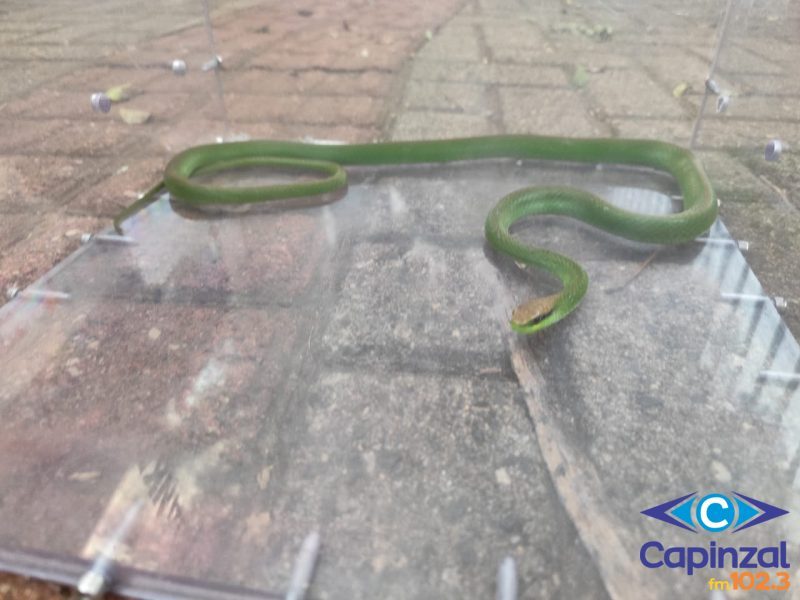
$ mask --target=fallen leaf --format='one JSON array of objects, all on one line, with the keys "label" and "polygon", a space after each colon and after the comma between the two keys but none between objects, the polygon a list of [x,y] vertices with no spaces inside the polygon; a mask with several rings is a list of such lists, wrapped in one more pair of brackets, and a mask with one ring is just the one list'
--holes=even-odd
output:
[{"label": "fallen leaf", "polygon": [[672,94],[675,98],[679,98],[683,96],[689,88],[689,84],[685,82],[681,82],[672,89]]},{"label": "fallen leaf", "polygon": [[272,467],[268,466],[261,470],[257,476],[257,481],[258,485],[261,490],[265,490],[269,483],[271,472]]},{"label": "fallen leaf", "polygon": [[586,69],[583,65],[576,65],[571,81],[574,86],[580,88],[584,87],[588,84],[589,78],[588,73]]},{"label": "fallen leaf", "polygon": [[131,97],[131,83],[127,83],[121,85],[112,87],[108,89],[105,93],[108,98],[113,102],[123,102],[127,100]]},{"label": "fallen leaf", "polygon": [[100,471],[91,471],[87,472],[77,472],[73,473],[68,476],[68,480],[82,482],[91,481],[98,478],[100,475]]},{"label": "fallen leaf", "polygon": [[120,108],[119,112],[120,116],[125,123],[132,125],[144,124],[150,119],[151,113],[141,110],[125,108]]}]

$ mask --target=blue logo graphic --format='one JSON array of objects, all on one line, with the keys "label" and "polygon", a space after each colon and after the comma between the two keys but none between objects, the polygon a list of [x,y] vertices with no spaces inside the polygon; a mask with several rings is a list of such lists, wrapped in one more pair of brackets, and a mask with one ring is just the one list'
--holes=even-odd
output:
[{"label": "blue logo graphic", "polygon": [[686,495],[666,502],[643,511],[642,514],[696,533],[701,528],[712,533],[716,533],[731,529],[734,533],[788,514],[785,510],[736,492],[732,496],[716,493],[709,494],[698,500],[696,491]]}]

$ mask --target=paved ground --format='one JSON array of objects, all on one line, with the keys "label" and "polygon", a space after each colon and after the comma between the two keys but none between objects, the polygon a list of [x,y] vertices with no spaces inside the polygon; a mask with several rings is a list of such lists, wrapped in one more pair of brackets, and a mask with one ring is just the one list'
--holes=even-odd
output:
[{"label": "paved ground", "polygon": [[[0,284],[25,286],[77,246],[80,233],[105,227],[111,214],[154,181],[164,160],[179,148],[227,133],[290,138],[308,135],[352,141],[385,138],[439,137],[505,132],[654,137],[688,144],[724,3],[631,3],[565,1],[529,4],[508,0],[398,4],[358,2],[313,3],[306,7],[217,2],[214,21],[219,52],[224,58],[224,106],[219,102],[214,75],[199,70],[209,53],[200,4],[187,2],[167,11],[121,3],[75,9],[27,2],[6,5],[0,31],[5,77],[0,90],[0,115],[11,119],[12,133],[0,141],[0,251]],[[786,319],[796,335],[800,328],[800,287],[795,258],[800,247],[796,155],[788,153],[780,163],[766,164],[761,157],[763,144],[773,136],[800,148],[800,89],[789,76],[800,50],[792,34],[798,26],[797,3],[774,2],[761,5],[758,13],[735,15],[729,42],[720,61],[719,83],[734,94],[729,111],[703,122],[698,148],[723,202],[723,218],[736,236],[753,244],[748,258],[770,294],[787,297]],[[151,111],[152,121],[140,127],[120,122],[117,108],[107,117],[89,112],[87,94],[123,83],[133,83],[133,96],[125,106]],[[165,65],[176,56],[187,60],[191,71],[184,77],[173,76]],[[552,503],[554,494],[545,488],[527,491]],[[589,568],[584,579],[602,589],[596,570]],[[360,251],[380,257],[381,244]],[[690,86],[678,98],[672,91],[683,82]],[[377,385],[366,375],[352,385]],[[445,386],[434,395],[445,397],[454,392]],[[378,470],[394,468],[389,456]],[[400,275],[415,266],[397,264]],[[395,395],[412,384],[399,382]],[[549,510],[564,520],[555,503]]]},{"label": "paved ground", "polygon": [[[721,2],[694,3],[676,10],[655,3],[555,2],[528,7],[524,2],[468,3],[448,22],[456,3],[432,3],[419,13],[377,6],[366,12],[344,2],[333,8],[258,8],[234,17],[233,10],[250,2],[216,2],[217,47],[225,56],[224,89],[231,132],[261,136],[338,138],[346,140],[500,132],[543,132],[570,135],[652,136],[687,144],[698,107],[722,10]],[[165,9],[106,3],[74,10],[67,4],[6,3],[0,41],[4,48],[0,111],[13,128],[0,144],[0,210],[4,216],[0,231],[0,287],[24,286],[77,246],[80,232],[101,228],[115,211],[154,181],[165,159],[178,148],[225,133],[213,75],[199,71],[209,52],[200,3],[186,1]],[[751,260],[770,293],[788,298],[787,321],[798,331],[798,278],[791,276],[797,229],[796,152],[771,165],[761,160],[762,146],[774,135],[792,144],[798,137],[798,88],[786,71],[798,50],[790,31],[796,20],[796,4],[777,1],[736,13],[720,64],[719,83],[734,96],[728,113],[705,120],[698,145],[723,201],[723,215],[737,236],[753,242]],[[90,112],[86,98],[92,91],[132,83],[134,96],[126,106],[151,111],[153,120],[144,126],[124,125],[116,114],[101,116]],[[189,60],[190,75],[177,79],[166,68],[173,57]],[[437,32],[408,68],[406,61],[433,30]],[[682,97],[674,98],[673,90],[682,83],[690,85]],[[611,36],[590,32],[611,27]],[[586,73],[575,86],[576,69]]]}]

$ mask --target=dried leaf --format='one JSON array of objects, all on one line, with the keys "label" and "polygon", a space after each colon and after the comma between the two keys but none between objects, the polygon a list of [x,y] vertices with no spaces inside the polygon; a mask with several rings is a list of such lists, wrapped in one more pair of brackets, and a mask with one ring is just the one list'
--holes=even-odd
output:
[{"label": "dried leaf", "polygon": [[257,481],[258,485],[261,490],[265,490],[268,486],[271,474],[272,466],[267,466],[261,470],[257,476]]},{"label": "dried leaf", "polygon": [[86,472],[74,472],[68,476],[68,480],[73,481],[84,482],[91,481],[98,478],[102,474],[98,471],[90,471]]},{"label": "dried leaf", "polygon": [[679,98],[683,96],[689,88],[689,84],[685,82],[681,82],[672,89],[672,94],[675,98]]},{"label": "dried leaf", "polygon": [[105,93],[108,98],[113,102],[123,102],[131,98],[131,83],[126,83],[121,85],[109,88]]},{"label": "dried leaf", "polygon": [[120,116],[125,123],[132,125],[144,124],[150,119],[151,113],[141,110],[125,108],[120,108],[119,112]]},{"label": "dried leaf", "polygon": [[588,84],[589,80],[589,75],[586,69],[583,65],[576,65],[576,67],[572,77],[571,82],[574,86],[580,88],[584,87]]}]

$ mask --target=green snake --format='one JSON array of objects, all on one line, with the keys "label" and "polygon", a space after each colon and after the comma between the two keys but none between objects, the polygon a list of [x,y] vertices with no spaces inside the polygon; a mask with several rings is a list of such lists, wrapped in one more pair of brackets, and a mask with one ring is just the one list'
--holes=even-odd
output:
[{"label": "green snake", "polygon": [[[171,196],[191,205],[228,205],[254,203],[310,196],[340,190],[348,184],[344,166],[361,165],[368,166],[419,163],[436,163],[495,158],[528,159],[641,166],[669,172],[676,180],[683,196],[682,212],[665,215],[646,215],[619,209],[590,192],[564,187],[533,187],[517,190],[502,198],[489,214],[485,224],[485,235],[492,247],[522,263],[544,269],[560,279],[563,287],[558,293],[533,299],[515,308],[511,317],[511,327],[519,333],[532,333],[550,326],[575,310],[588,289],[588,275],[578,264],[568,258],[550,251],[523,244],[509,233],[510,227],[524,217],[547,214],[572,217],[611,233],[634,241],[663,244],[677,244],[689,241],[708,229],[716,218],[718,207],[711,185],[699,162],[689,150],[659,141],[623,139],[585,139],[520,135],[501,135],[456,139],[338,145],[262,140],[195,146],[178,154],[167,163],[163,180],[114,219],[114,226],[120,233],[122,221],[155,200],[164,188]],[[221,187],[198,183],[192,176],[241,167],[268,167],[316,172],[321,175],[320,179],[254,187]]]}]

